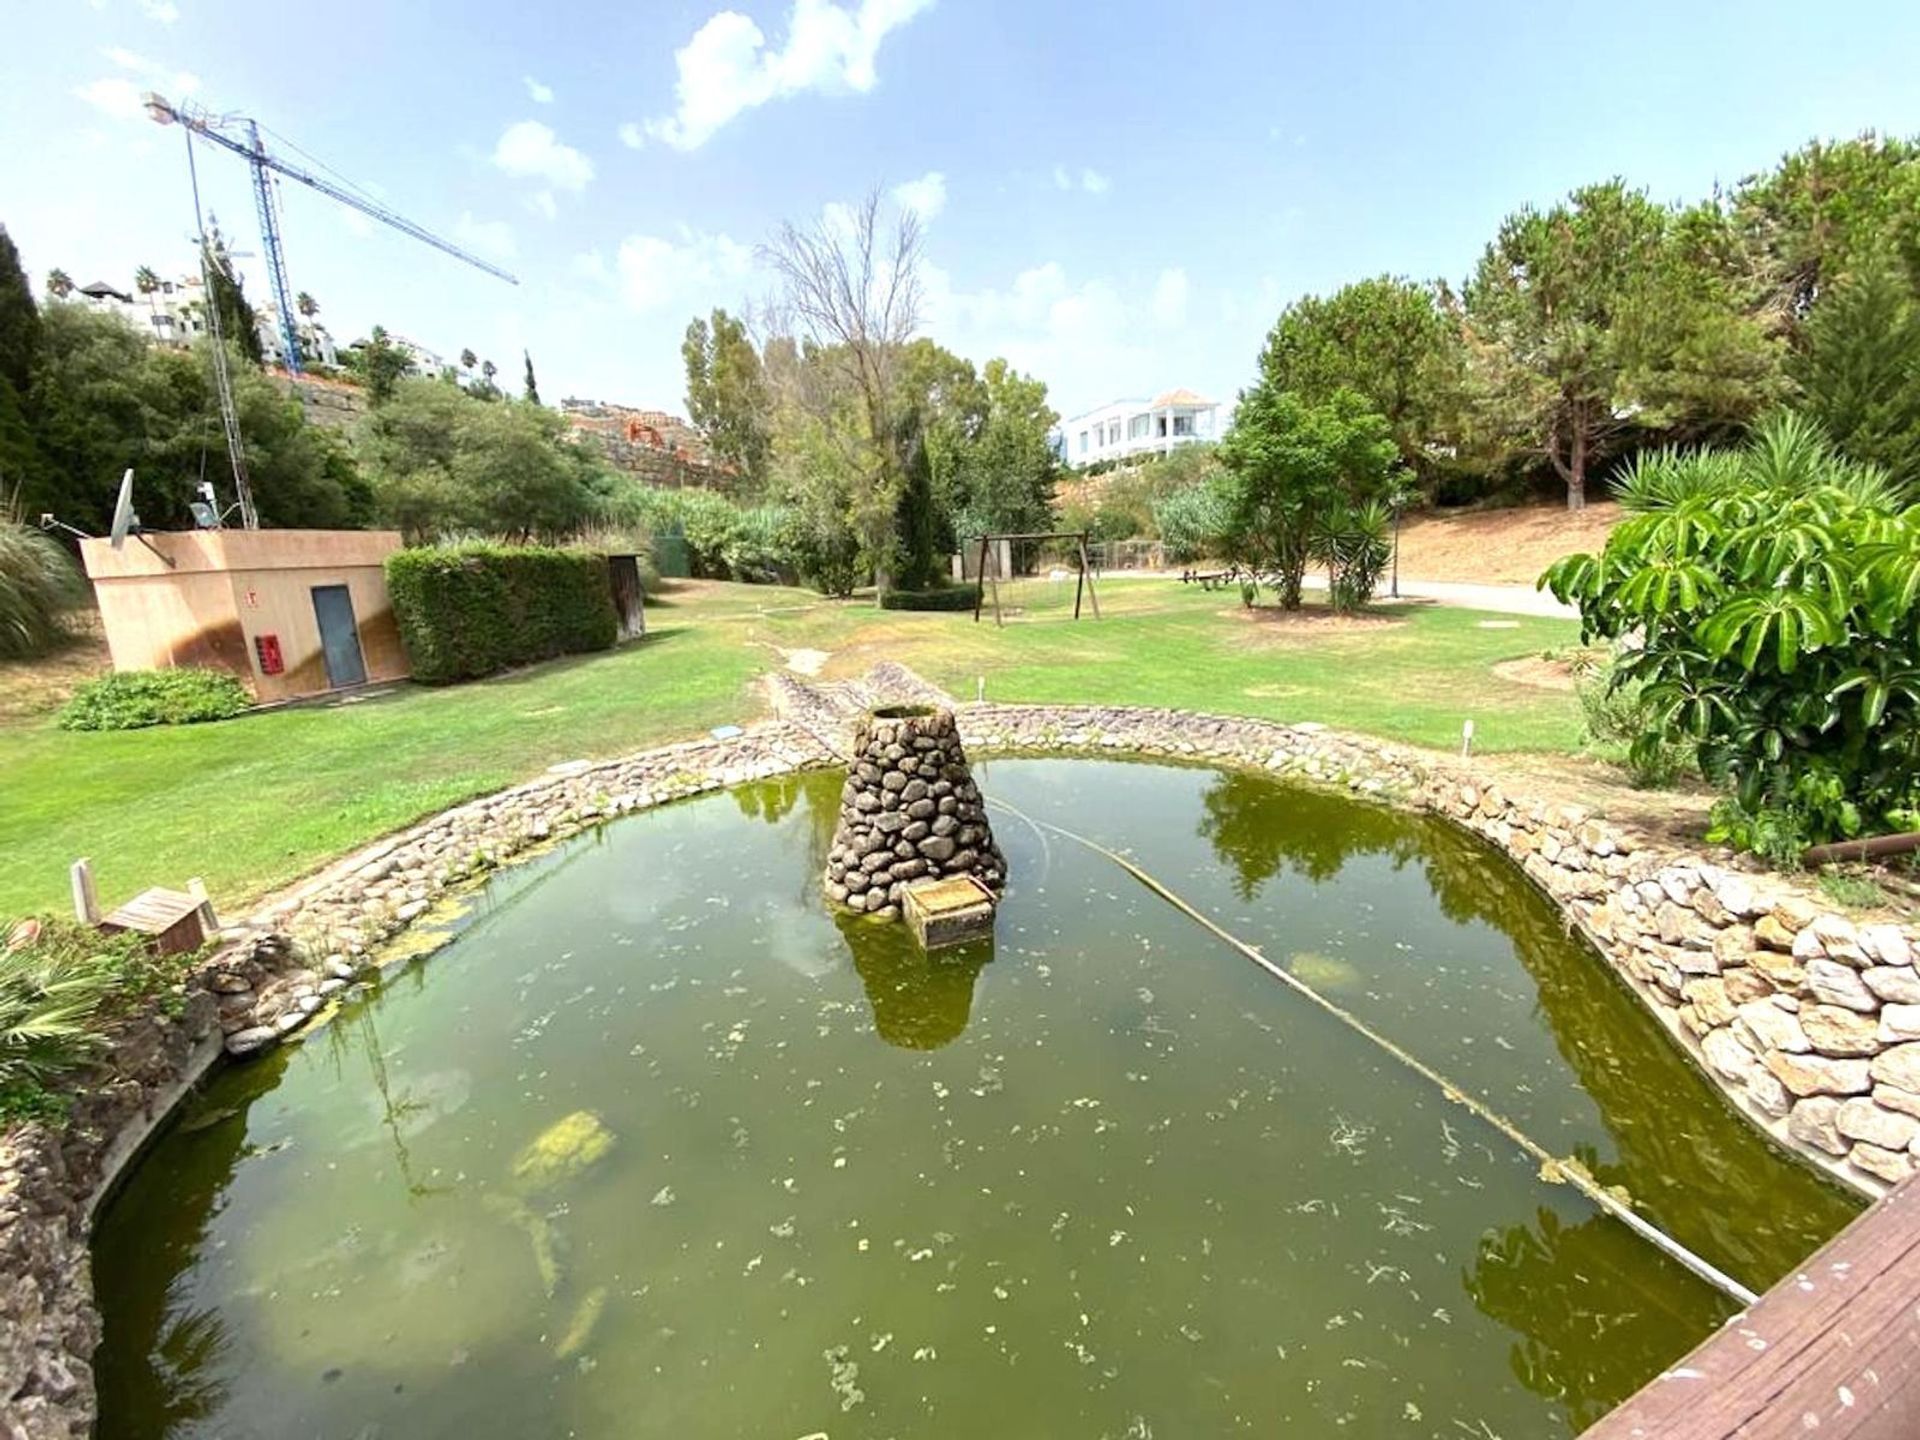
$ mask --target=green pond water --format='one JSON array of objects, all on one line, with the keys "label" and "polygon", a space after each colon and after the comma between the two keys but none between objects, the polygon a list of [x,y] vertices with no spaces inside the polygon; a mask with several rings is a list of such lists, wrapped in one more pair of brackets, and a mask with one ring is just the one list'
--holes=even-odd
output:
[{"label": "green pond water", "polygon": [[[432,1437],[1185,1437],[1229,1434],[1523,1440],[1576,1433],[1725,1320],[1731,1304],[1568,1189],[1545,1184],[1514,1147],[1089,851],[996,815],[1014,878],[991,945],[926,959],[898,927],[834,920],[818,895],[841,780],[826,773],[769,783],[619,821],[491,884],[454,942],[295,1047],[213,1079],[130,1176],[99,1223],[94,1270],[106,1331],[98,1362],[103,1436],[422,1440]],[[1126,851],[1203,910],[1636,1201],[1661,1227],[1757,1290],[1793,1266],[1854,1214],[1856,1202],[1772,1151],[1733,1113],[1510,865],[1442,823],[1207,768],[1007,759],[978,767],[988,793]]]}]

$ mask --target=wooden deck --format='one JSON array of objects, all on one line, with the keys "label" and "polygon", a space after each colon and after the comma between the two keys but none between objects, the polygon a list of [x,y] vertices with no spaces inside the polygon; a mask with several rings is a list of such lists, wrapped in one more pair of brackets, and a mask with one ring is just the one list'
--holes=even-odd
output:
[{"label": "wooden deck", "polygon": [[1738,1317],[1588,1431],[1582,1440],[1911,1440],[1920,1437],[1920,1179],[1918,1175],[1896,1188]]}]

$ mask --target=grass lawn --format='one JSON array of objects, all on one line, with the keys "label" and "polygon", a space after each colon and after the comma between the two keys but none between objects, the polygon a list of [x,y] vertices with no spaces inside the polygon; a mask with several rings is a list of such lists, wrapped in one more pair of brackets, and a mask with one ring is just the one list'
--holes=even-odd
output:
[{"label": "grass lawn", "polygon": [[104,734],[61,733],[42,715],[0,725],[0,915],[66,908],[66,867],[77,856],[92,856],[104,903],[114,904],[143,887],[203,875],[217,899],[233,904],[274,889],[336,855],[438,809],[530,776],[560,759],[608,757],[756,717],[761,707],[751,680],[783,663],[782,650],[827,650],[830,675],[857,673],[881,658],[899,659],[966,698],[983,675],[990,700],[1167,705],[1327,724],[1426,746],[1456,747],[1463,717],[1475,719],[1479,750],[1570,751],[1578,738],[1570,695],[1509,685],[1491,674],[1492,664],[1573,641],[1572,623],[1406,606],[1364,620],[1245,618],[1235,598],[1159,581],[1114,580],[1102,588],[1103,620],[1067,620],[1071,586],[1024,581],[1014,598],[1023,610],[1001,629],[966,615],[877,611],[867,604],[825,603],[808,591],[693,584],[650,608],[650,638],[609,654],[564,660],[493,680],[440,689],[403,685],[380,697],[279,709],[213,725]]}]

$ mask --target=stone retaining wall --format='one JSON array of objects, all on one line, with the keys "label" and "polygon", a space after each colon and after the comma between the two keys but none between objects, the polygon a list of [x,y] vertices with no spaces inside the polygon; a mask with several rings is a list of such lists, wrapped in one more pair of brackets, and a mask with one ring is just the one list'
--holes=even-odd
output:
[{"label": "stone retaining wall", "polygon": [[[1854,924],[1787,883],[1674,849],[1571,806],[1512,799],[1481,776],[1496,764],[1466,768],[1320,727],[1121,707],[964,706],[958,716],[963,743],[978,752],[1141,754],[1258,769],[1433,811],[1479,834],[1520,863],[1726,1091],[1776,1138],[1873,1195],[1912,1171],[1920,1151],[1920,982],[1912,927]],[[62,1132],[28,1124],[0,1137],[0,1436],[8,1440],[82,1440],[94,1423],[91,1353],[98,1338],[87,1250],[89,1214],[115,1168],[218,1053],[255,1054],[294,1034],[362,980],[381,945],[428,911],[436,900],[513,857],[600,822],[677,798],[839,761],[826,741],[800,726],[777,721],[726,739],[671,746],[601,765],[581,764],[451,810],[345,859],[258,913],[188,979],[181,1003],[122,1027]]]}]

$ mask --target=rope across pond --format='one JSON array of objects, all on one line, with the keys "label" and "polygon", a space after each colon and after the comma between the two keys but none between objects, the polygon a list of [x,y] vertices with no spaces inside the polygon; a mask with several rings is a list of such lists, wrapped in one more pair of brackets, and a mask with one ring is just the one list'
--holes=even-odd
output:
[{"label": "rope across pond", "polygon": [[1554,1155],[1507,1118],[1341,1006],[1325,997],[1253,946],[1230,932],[1127,857],[1077,832],[1031,816],[1003,800],[991,797],[987,803],[1022,821],[1039,833],[1051,832],[1109,860],[1137,882],[1352,1031],[1434,1086],[1450,1102],[1458,1104],[1511,1141],[1539,1164],[1541,1177],[1551,1183],[1567,1183],[1600,1208],[1703,1280],[1745,1306],[1752,1306],[1759,1296],[1638,1214],[1623,1195],[1599,1184],[1578,1160]]}]

